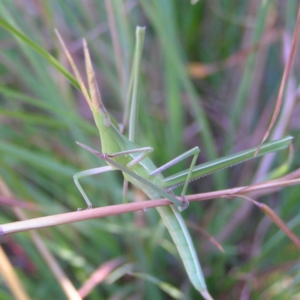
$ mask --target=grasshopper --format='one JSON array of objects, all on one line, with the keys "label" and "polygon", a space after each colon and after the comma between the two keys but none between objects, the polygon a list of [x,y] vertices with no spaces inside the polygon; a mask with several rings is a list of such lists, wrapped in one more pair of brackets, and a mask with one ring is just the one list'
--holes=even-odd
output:
[{"label": "grasshopper", "polygon": [[[92,204],[85,193],[79,182],[79,178],[115,170],[120,170],[123,174],[125,179],[143,191],[146,195],[152,199],[164,197],[168,199],[172,202],[172,206],[160,207],[156,208],[171,236],[176,246],[188,276],[192,284],[201,294],[205,299],[209,300],[213,299],[207,289],[199,260],[189,232],[180,211],[188,207],[188,202],[185,197],[187,187],[190,181],[221,169],[247,160],[255,157],[256,148],[251,149],[196,166],[196,162],[200,149],[197,147],[187,151],[159,168],[157,168],[148,155],[154,150],[152,147],[141,147],[123,135],[118,128],[117,123],[108,113],[102,101],[101,96],[96,81],[87,45],[84,39],[83,43],[87,75],[89,88],[86,88],[72,58],[59,35],[59,38],[79,84],[82,92],[93,114],[94,120],[99,131],[101,146],[101,153],[85,145],[78,143],[81,146],[105,161],[107,166],[95,168],[77,173],[74,176],[75,183],[86,202],[88,208],[92,208]],[[286,148],[290,144],[292,137],[286,137],[286,138],[262,145],[259,152],[256,157],[264,155],[268,153]],[[166,178],[162,176],[163,171],[188,157],[192,157],[192,161],[188,169]],[[182,185],[181,199],[177,199],[171,192],[176,187]],[[137,28],[138,31],[143,29]]]}]

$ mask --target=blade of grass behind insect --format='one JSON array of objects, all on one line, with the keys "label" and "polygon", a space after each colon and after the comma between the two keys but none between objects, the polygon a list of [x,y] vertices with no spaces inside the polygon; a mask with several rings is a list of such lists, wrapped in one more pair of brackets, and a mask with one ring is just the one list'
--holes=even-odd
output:
[{"label": "blade of grass behind insect", "polygon": [[[19,65],[18,72],[23,72],[24,76],[22,76],[27,82],[28,85],[35,90],[35,92],[39,94],[41,98],[45,98],[52,103],[53,107],[61,107],[62,103],[69,105],[65,102],[57,102],[62,100],[60,97],[55,97],[53,92],[56,88],[55,84],[47,71],[50,71],[47,65],[38,57],[34,53],[28,46],[29,46],[35,51],[36,51],[56,68],[61,72],[76,86],[76,82],[73,78],[56,60],[49,53],[33,42],[33,41],[23,34],[16,28],[11,25],[3,19],[0,19],[0,25],[13,34],[17,39],[17,41],[24,54],[29,61],[35,72],[32,77],[28,76],[28,71],[26,67],[22,67],[21,62]],[[68,125],[71,131],[76,136],[84,136],[81,132],[75,122],[71,122],[66,114],[63,119]],[[37,85],[34,81],[36,82],[35,73],[41,82],[42,80],[42,85]],[[2,14],[7,12],[3,7],[0,7],[0,11]],[[9,21],[14,22],[11,17]],[[6,17],[10,15],[7,13]],[[64,108],[68,110],[67,106]]]},{"label": "blade of grass behind insect", "polygon": [[[234,102],[233,109],[231,108],[232,129],[235,133],[237,127],[238,129],[238,125],[241,120],[240,113],[245,105],[250,89],[253,75],[255,61],[258,54],[254,53],[249,55],[244,68],[240,83],[239,82],[238,89]],[[265,26],[267,19],[267,15],[271,6],[272,1],[266,0],[268,1],[261,2],[259,8],[258,14],[255,23],[255,29],[254,27],[251,43],[252,45],[258,43],[261,38],[264,31]],[[227,140],[227,149],[231,149],[230,148],[233,142],[234,133],[230,136],[233,138]]]},{"label": "blade of grass behind insect", "polygon": [[130,76],[131,68],[131,55],[133,52],[134,42],[133,27],[134,21],[131,21],[129,13],[126,10],[125,3],[121,2],[120,3],[113,1],[112,3],[117,24],[118,28],[119,35],[123,53],[123,64],[125,80],[123,89],[121,89],[121,100],[123,100],[123,109],[127,102],[124,96],[127,90],[129,84],[128,80]]},{"label": "blade of grass behind insect", "polygon": [[29,150],[25,150],[24,148],[17,147],[11,144],[7,143],[1,143],[0,146],[0,151],[18,159],[25,160],[23,161],[28,161],[30,164],[47,169],[50,172],[56,172],[59,174],[66,176],[72,176],[74,173],[75,169],[69,166],[63,165],[54,160],[50,161],[48,156],[40,155],[40,156],[35,153],[33,153]]},{"label": "blade of grass behind insect", "polygon": [[[4,95],[4,96],[8,98],[13,99],[16,101],[21,99],[23,102],[33,106],[36,108],[44,110],[55,113],[61,116],[62,118],[65,114],[65,111],[59,107],[60,108],[55,108],[50,104],[46,102],[43,102],[42,99],[38,99],[31,97],[28,96],[13,89],[11,89],[5,86],[0,86],[0,93]],[[97,131],[94,126],[93,126],[80,118],[78,118],[78,115],[72,111],[70,113],[70,118],[74,119],[73,121],[78,123],[79,126],[85,131],[92,134],[96,135]],[[62,126],[59,121],[45,120],[42,121],[47,122],[48,122],[53,126]],[[32,122],[30,118],[27,118],[28,122]],[[59,124],[52,124],[52,122],[56,122]],[[41,115],[37,114],[37,118]],[[25,115],[24,113],[24,117],[26,117]]]},{"label": "blade of grass behind insect", "polygon": [[[55,67],[69,79],[72,83],[72,84],[78,88],[78,86],[77,82],[73,76],[52,56],[46,51],[40,47],[15,27],[10,24],[5,20],[4,19],[0,19],[0,26],[4,27],[6,30],[10,32],[15,36],[31,47],[42,56]],[[9,15],[6,10],[5,11],[3,7],[0,7],[0,11],[4,14]],[[22,47],[25,53],[27,52],[27,47]],[[30,59],[32,60],[30,61],[34,63],[34,59]],[[10,21],[12,22],[12,20],[10,17]],[[23,46],[22,42],[20,45]]]},{"label": "blade of grass behind insect", "polygon": [[[30,40],[11,26],[4,22],[2,24],[7,25],[7,29],[12,31],[13,34],[17,34],[22,40],[26,44],[21,44],[22,48],[27,56],[30,60],[37,70],[39,74],[39,79],[45,78],[46,73],[44,72],[41,73],[40,70],[46,70],[47,66],[43,68],[40,68],[41,60],[37,65],[37,60],[35,56],[32,56],[32,53],[27,50],[30,50],[23,45],[27,44],[35,50],[36,50],[40,53],[42,52],[44,58],[49,59],[48,61],[52,64],[56,60],[47,54],[46,56],[46,52],[38,46],[36,45]],[[61,98],[56,96],[53,92],[55,89],[53,82],[49,76],[46,80],[44,80],[42,85],[35,85],[35,90],[36,88],[40,89],[37,92],[41,94],[41,98],[48,98],[52,103],[54,100],[53,107],[61,107],[61,103],[65,103],[69,108],[66,110],[70,110],[68,103],[62,102],[58,103],[61,101]],[[73,140],[78,139],[84,142],[86,139],[84,135],[77,125],[77,122],[72,122],[66,113],[64,114],[62,119],[67,123],[70,129],[73,134]],[[91,157],[85,152],[83,152],[83,156],[89,161],[98,161]],[[101,180],[100,186],[105,183],[106,180],[109,180],[109,177],[113,176],[113,174],[109,174],[102,182]],[[60,65],[56,63],[54,66]],[[24,76],[24,78],[28,78],[28,76]],[[77,121],[74,118],[73,121]],[[61,70],[61,68],[58,69]]]},{"label": "blade of grass behind insect", "polygon": [[[37,57],[32,55],[32,53],[26,45],[30,46],[32,48],[48,61],[48,62],[60,71],[74,86],[78,88],[78,83],[70,73],[52,56],[46,51],[35,43],[25,35],[21,33],[18,29],[14,27],[3,19],[0,19],[0,25],[9,31],[14,35],[18,37],[18,41],[22,41],[20,45],[25,54],[35,68],[35,70],[39,75],[39,80],[43,79],[46,74],[44,71],[47,67],[41,68],[40,65],[40,60],[38,63]],[[54,103],[53,107],[61,107],[62,103],[68,106],[63,108],[69,110],[72,106],[65,102],[62,102],[59,97],[53,97],[53,91],[56,89],[50,77],[48,77],[43,80],[42,89],[39,90],[42,94],[41,97],[46,97]],[[68,123],[70,130],[74,133],[74,137],[83,141],[85,140],[84,136],[78,128],[74,118],[71,122],[65,113],[63,120],[64,120]],[[9,15],[2,5],[0,12],[5,13],[5,17],[8,17]],[[13,19],[9,18],[12,23],[14,23]],[[23,78],[27,78],[27,76],[23,76]],[[40,85],[36,85],[36,87],[40,87]]]},{"label": "blade of grass behind insect", "polygon": [[[182,102],[180,89],[180,85],[178,81],[178,77],[173,70],[172,65],[172,61],[168,58],[168,54],[166,52],[165,57],[165,73],[164,71],[166,86],[166,90],[164,96],[165,100],[167,104],[167,109],[169,121],[166,125],[164,129],[165,130],[167,153],[169,153],[171,158],[176,156],[180,153],[184,153],[185,149],[182,142],[183,135],[184,121],[183,122],[184,114],[182,113],[184,110],[184,106]],[[186,165],[177,163],[175,168],[172,169],[174,173],[183,169]],[[179,145],[179,147],[174,147],[174,145]]]},{"label": "blade of grass behind insect", "polygon": [[[165,53],[168,53],[169,58],[173,66],[174,72],[178,77],[177,81],[173,84],[181,83],[182,87],[188,94],[189,99],[191,103],[192,111],[194,117],[200,129],[201,134],[200,134],[203,139],[203,147],[209,160],[213,159],[217,157],[217,152],[214,143],[210,126],[201,106],[201,103],[193,85],[188,77],[182,56],[182,49],[180,46],[176,37],[176,26],[171,27],[172,21],[175,18],[170,18],[170,14],[172,13],[172,3],[168,1],[161,2],[159,1],[155,1],[151,3],[147,1],[140,1],[146,13],[156,30]],[[219,173],[215,175],[217,179],[216,181],[217,187],[220,188],[223,186],[222,174]],[[182,132],[178,135],[182,136]]]},{"label": "blade of grass behind insect", "polygon": [[173,286],[155,277],[148,274],[142,273],[133,272],[131,275],[136,277],[141,278],[150,282],[151,282],[156,285],[163,290],[163,291],[174,299],[187,299],[186,296],[180,290]]},{"label": "blade of grass behind insect", "polygon": [[115,15],[111,1],[107,0],[104,0],[109,28],[111,30],[109,30],[113,47],[115,62],[116,60],[116,64],[119,84],[121,86],[120,91],[122,96],[122,92],[125,91],[125,72],[123,60],[123,52],[121,46],[120,40],[120,36],[118,33]]},{"label": "blade of grass behind insect", "polygon": [[132,74],[132,87],[129,85],[129,89],[133,88],[130,92],[131,96],[131,99],[127,99],[129,105],[131,102],[131,108],[129,124],[129,140],[135,142],[136,140],[136,130],[138,126],[137,117],[138,119],[139,105],[138,96],[139,80],[139,76],[140,70],[139,72],[141,58],[143,49],[145,30],[145,28],[137,27],[136,30],[136,44],[133,61]]}]

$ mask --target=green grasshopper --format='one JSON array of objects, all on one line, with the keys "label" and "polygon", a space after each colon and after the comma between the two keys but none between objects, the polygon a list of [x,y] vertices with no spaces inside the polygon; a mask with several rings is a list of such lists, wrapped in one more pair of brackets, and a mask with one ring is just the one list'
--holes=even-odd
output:
[{"label": "green grasshopper", "polygon": [[[205,281],[195,248],[188,230],[180,212],[188,206],[188,202],[185,197],[187,187],[190,181],[192,180],[221,169],[244,161],[253,158],[256,150],[255,148],[202,164],[195,166],[198,155],[200,151],[198,147],[191,149],[162,166],[157,168],[149,157],[149,154],[153,151],[153,147],[140,147],[120,133],[116,122],[108,113],[101,99],[101,96],[96,83],[93,69],[88,49],[84,40],[84,51],[89,89],[89,93],[83,82],[79,73],[71,57],[62,40],[59,36],[65,52],[80,86],[82,92],[93,114],[95,123],[99,130],[102,152],[101,153],[85,145],[78,143],[81,146],[106,161],[107,166],[95,168],[77,173],[74,176],[75,183],[87,204],[88,208],[93,208],[91,203],[81,186],[78,180],[83,177],[102,173],[115,170],[121,170],[125,179],[143,191],[146,195],[152,199],[164,197],[170,200],[174,205],[156,208],[169,232],[176,246],[190,280],[195,289],[199,291],[206,300],[212,299],[207,289]],[[269,143],[262,146],[257,156],[261,156],[271,152],[286,148],[290,144],[292,137],[286,137],[286,138]],[[190,168],[165,179],[161,173],[168,168],[189,157],[192,157],[192,162]],[[182,185],[181,200],[177,199],[171,192],[176,187]]]}]

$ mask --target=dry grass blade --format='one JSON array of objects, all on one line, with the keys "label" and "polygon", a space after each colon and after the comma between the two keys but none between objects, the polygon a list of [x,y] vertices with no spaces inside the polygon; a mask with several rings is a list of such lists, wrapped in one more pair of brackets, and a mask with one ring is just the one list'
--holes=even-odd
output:
[{"label": "dry grass blade", "polygon": [[188,221],[186,222],[188,226],[189,227],[199,232],[203,235],[216,247],[222,252],[225,252],[223,247],[222,246],[213,236],[209,234],[206,230],[192,222]]},{"label": "dry grass blade", "polygon": [[21,207],[27,209],[33,210],[37,210],[37,205],[36,205],[32,203],[19,200],[15,198],[8,197],[3,195],[0,195],[0,201],[1,205],[14,206]]},{"label": "dry grass blade", "polygon": [[28,300],[31,298],[27,294],[21,282],[18,277],[18,276],[4,251],[2,247],[0,245],[0,272],[2,276],[5,283],[6,283],[14,297],[14,299],[19,300]]},{"label": "dry grass blade", "polygon": [[86,71],[88,79],[88,84],[91,97],[91,100],[93,104],[93,107],[99,107],[103,110],[103,103],[102,105],[101,95],[97,84],[96,81],[95,75],[92,64],[89,51],[88,49],[86,40],[84,38],[83,42]]},{"label": "dry grass blade", "polygon": [[236,194],[235,196],[243,198],[250,201],[251,202],[258,207],[275,223],[290,239],[300,250],[300,239],[294,234],[280,217],[267,205],[263,203],[258,202],[251,198],[244,195]]},{"label": "dry grass blade", "polygon": [[[37,232],[31,230],[30,234],[33,242],[35,246],[49,267],[52,272],[58,283],[61,287],[68,299],[81,300],[81,298],[73,285],[61,268],[55,258],[48,249],[43,241]],[[20,221],[16,223],[28,222],[27,218],[24,212],[18,207],[13,207],[12,209],[14,213]],[[0,177],[0,190],[2,194],[8,197],[12,197],[12,194]],[[18,299],[26,299],[24,293],[24,298],[15,298]],[[22,288],[19,286],[20,292],[22,292]],[[1,258],[1,265],[3,261]],[[14,291],[11,292],[15,293]]]},{"label": "dry grass blade", "polygon": [[285,223],[270,207],[265,204],[258,203],[258,205],[263,212],[265,212],[266,215],[269,216],[272,221],[284,232],[285,232],[288,237],[293,241],[296,246],[300,249],[300,240],[289,228]]},{"label": "dry grass blade", "polygon": [[70,64],[78,82],[82,92],[86,100],[91,107],[93,107],[93,104],[91,100],[88,92],[85,86],[78,70],[75,63],[70,54],[63,40],[58,31],[59,30],[55,30],[55,32],[62,46],[68,60]]},{"label": "dry grass blade", "polygon": [[266,140],[268,137],[276,121],[279,114],[282,102],[284,92],[287,81],[292,68],[293,63],[296,51],[299,34],[300,24],[300,6],[299,6],[296,24],[295,29],[293,36],[291,49],[287,64],[286,65],[283,75],[277,99],[276,104],[272,118],[269,125],[259,146],[257,150],[255,155],[258,153],[261,146]]},{"label": "dry grass blade", "polygon": [[[137,211],[145,211],[145,208],[152,208],[169,205],[172,203],[166,199],[158,199],[156,200],[150,200],[132,203],[121,204],[96,208],[89,210],[79,211],[37,218],[23,221],[4,224],[0,225],[0,236],[18,232],[58,225],[93,219],[116,215]],[[187,200],[190,202],[209,200],[217,198],[230,198],[250,193],[257,196],[267,194],[273,190],[277,190],[283,187],[288,186],[296,185],[300,183],[300,178],[289,180],[282,180],[278,179],[245,187],[238,187],[230,189],[217,191],[186,196]],[[182,199],[179,196],[178,199]]]},{"label": "dry grass blade", "polygon": [[121,258],[117,258],[106,262],[101,265],[96,271],[94,271],[88,279],[78,291],[82,298],[85,298],[92,290],[92,289],[100,283],[104,281],[107,276],[124,262],[125,261]]}]

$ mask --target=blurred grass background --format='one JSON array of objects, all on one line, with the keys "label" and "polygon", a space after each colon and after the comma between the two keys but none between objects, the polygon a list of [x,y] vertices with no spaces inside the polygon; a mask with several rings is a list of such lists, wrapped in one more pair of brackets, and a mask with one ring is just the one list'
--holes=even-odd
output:
[{"label": "blurred grass background", "polygon": [[[138,144],[155,148],[152,158],[158,167],[196,144],[201,148],[199,163],[258,145],[270,120],[290,47],[299,1],[200,1],[193,6],[187,1],[106,1],[94,0],[15,1],[2,0],[0,4],[0,18],[9,23],[57,59],[67,68],[66,60],[53,29],[59,30],[82,73],[84,65],[81,38],[87,39],[102,95],[107,108],[118,121],[122,120],[135,40],[135,26],[147,26],[141,67]],[[36,204],[42,212],[26,210],[28,217],[68,212],[84,206],[83,199],[73,183],[73,173],[104,164],[76,145],[75,140],[100,150],[99,138],[87,105],[83,97],[58,70],[9,30],[0,27],[0,176],[16,198]],[[175,249],[155,210],[150,210],[145,214],[129,214],[39,230],[43,240],[73,284],[79,289],[95,270],[108,261],[123,259],[119,268],[90,292],[86,299],[171,299],[155,284],[126,274],[127,270],[149,274],[182,290],[188,299],[200,299],[191,287]],[[183,214],[186,219],[203,228],[223,245],[226,252],[222,253],[196,230],[190,229],[205,275],[209,290],[216,299],[295,299],[299,293],[299,252],[288,238],[257,209],[240,199],[230,200],[220,199],[205,203],[193,203]],[[2,245],[10,258],[25,289],[32,299],[66,299],[64,293],[33,244],[28,233],[21,233],[1,238]],[[192,183],[190,193],[202,192],[248,184],[266,179],[271,169],[283,163],[287,156],[286,151],[225,170]],[[291,171],[299,166],[298,150],[299,146],[299,54],[286,89],[281,115],[272,133],[272,140],[289,134],[294,136],[295,156]],[[122,202],[122,178],[118,171],[83,180],[85,189],[95,207],[116,204]],[[299,234],[299,186],[286,188],[257,200],[267,203]],[[1,205],[0,224],[17,220],[9,206]],[[0,299],[12,299],[11,293],[0,276]],[[189,162],[185,161],[173,167],[169,174],[188,167]],[[130,190],[129,199],[137,198],[136,192]]]}]

